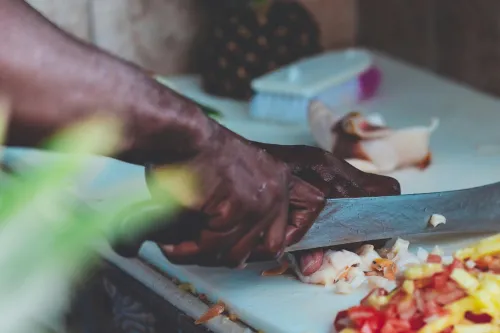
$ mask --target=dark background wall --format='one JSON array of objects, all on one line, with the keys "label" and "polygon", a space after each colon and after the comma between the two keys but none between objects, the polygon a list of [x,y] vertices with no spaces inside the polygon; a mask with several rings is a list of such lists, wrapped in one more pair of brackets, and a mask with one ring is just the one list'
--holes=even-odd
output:
[{"label": "dark background wall", "polygon": [[426,68],[453,79],[460,81],[485,92],[500,95],[500,1],[493,0],[358,0],[356,44],[379,50],[412,63]]}]

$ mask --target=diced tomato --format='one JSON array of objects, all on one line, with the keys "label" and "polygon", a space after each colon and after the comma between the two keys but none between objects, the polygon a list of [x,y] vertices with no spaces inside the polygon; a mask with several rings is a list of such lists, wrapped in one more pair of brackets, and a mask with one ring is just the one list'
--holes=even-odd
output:
[{"label": "diced tomato", "polygon": [[384,315],[373,307],[363,306],[356,306],[348,309],[348,314],[349,318],[353,321],[356,327],[362,332],[379,332],[383,324],[384,320]]},{"label": "diced tomato", "polygon": [[401,319],[406,320],[410,319],[417,311],[417,308],[415,302],[413,298],[407,298],[401,302],[397,305],[398,312]]},{"label": "diced tomato", "polygon": [[427,318],[435,316],[441,316],[446,314],[447,312],[444,308],[437,304],[437,302],[433,300],[428,300],[425,305],[424,311],[424,315],[426,319]]},{"label": "diced tomato", "polygon": [[458,288],[452,291],[449,291],[442,293],[438,296],[435,298],[435,302],[441,305],[446,305],[458,300],[466,296],[466,292]]},{"label": "diced tomato", "polygon": [[481,314],[476,314],[472,312],[468,311],[469,312],[466,312],[464,317],[468,320],[477,324],[489,323],[491,322],[493,318],[488,314],[485,313]]},{"label": "diced tomato", "polygon": [[453,331],[453,326],[451,326],[441,331],[440,333],[452,333]]},{"label": "diced tomato", "polygon": [[334,326],[336,331],[339,332],[346,328],[350,327],[351,321],[349,318],[347,309],[346,310],[338,312],[338,313],[334,321]]},{"label": "diced tomato", "polygon": [[359,331],[362,333],[380,333],[380,329],[381,329],[384,323],[384,316],[380,315],[371,318],[365,321],[361,327],[360,326]]},{"label": "diced tomato", "polygon": [[413,297],[414,297],[417,309],[419,311],[422,313],[425,311],[425,302],[422,296],[422,293],[424,293],[420,290],[416,290]]},{"label": "diced tomato", "polygon": [[441,263],[442,261],[442,257],[436,254],[429,254],[426,261],[428,262],[426,263]]},{"label": "diced tomato", "polygon": [[407,296],[405,292],[401,290],[398,290],[392,297],[389,302],[391,304],[398,304],[402,301],[407,298]]},{"label": "diced tomato", "polygon": [[465,269],[465,266],[463,262],[455,258],[454,258],[453,262],[448,266],[447,267],[447,271],[451,274],[452,271],[457,268]]},{"label": "diced tomato", "polygon": [[409,323],[411,327],[412,330],[418,330],[422,328],[426,324],[424,319],[424,315],[420,314],[420,315],[413,316],[409,321]]},{"label": "diced tomato", "polygon": [[426,289],[428,290],[424,290],[423,294],[423,298],[426,302],[430,301],[434,301],[436,297],[441,293],[433,289]]},{"label": "diced tomato", "polygon": [[390,319],[386,321],[381,330],[380,333],[402,333],[411,330],[411,327],[409,322],[404,320]]},{"label": "diced tomato", "polygon": [[384,312],[386,319],[391,319],[398,318],[399,314],[398,313],[397,304],[390,304],[385,308]]},{"label": "diced tomato", "polygon": [[445,272],[441,273],[438,273],[433,276],[432,277],[432,287],[435,289],[439,290],[443,288],[445,286],[449,279],[449,274]]},{"label": "diced tomato", "polygon": [[432,277],[428,278],[426,278],[417,280],[414,282],[417,289],[420,289],[428,287],[432,285],[433,281],[432,282]]}]

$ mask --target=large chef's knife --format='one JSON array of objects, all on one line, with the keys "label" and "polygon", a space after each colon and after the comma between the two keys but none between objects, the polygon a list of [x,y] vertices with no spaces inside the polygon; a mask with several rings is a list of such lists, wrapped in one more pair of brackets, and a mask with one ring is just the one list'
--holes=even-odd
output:
[{"label": "large chef's knife", "polygon": [[[500,182],[492,184],[463,190],[395,196],[360,198],[329,199],[317,220],[302,240],[286,249],[289,252],[350,243],[392,238],[408,235],[500,232]],[[446,216],[446,223],[434,227],[428,222],[434,213]]]}]

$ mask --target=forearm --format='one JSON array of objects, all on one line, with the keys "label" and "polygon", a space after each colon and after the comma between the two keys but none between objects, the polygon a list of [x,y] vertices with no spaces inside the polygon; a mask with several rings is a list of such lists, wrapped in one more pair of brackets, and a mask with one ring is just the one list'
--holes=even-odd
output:
[{"label": "forearm", "polygon": [[7,144],[19,146],[36,146],[60,128],[93,113],[104,112],[118,116],[126,128],[123,149],[118,157],[131,163],[158,162],[178,159],[190,154],[211,136],[215,124],[210,120],[193,104],[149,78],[141,69],[71,37],[54,26],[21,0],[1,0],[0,5],[0,39],[2,43],[0,50],[0,93],[7,96],[13,110],[10,120]]}]

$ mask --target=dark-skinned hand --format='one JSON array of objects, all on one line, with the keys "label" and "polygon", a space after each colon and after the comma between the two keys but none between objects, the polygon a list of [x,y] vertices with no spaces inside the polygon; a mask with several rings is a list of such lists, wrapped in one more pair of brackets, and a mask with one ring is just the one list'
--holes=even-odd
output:
[{"label": "dark-skinned hand", "polygon": [[[168,259],[177,264],[194,264],[206,266],[223,266],[236,267],[244,263],[250,256],[250,260],[265,260],[274,259],[282,253],[283,248],[300,240],[312,225],[323,207],[325,198],[352,197],[399,194],[399,183],[392,178],[364,173],[318,148],[303,146],[287,146],[264,144],[246,141],[228,131],[233,146],[215,149],[217,153],[208,154],[202,158],[192,160],[188,164],[192,166],[200,166],[200,172],[207,181],[209,191],[203,193],[209,193],[207,201],[196,209],[191,208],[183,211],[176,217],[177,221],[174,228],[163,228],[161,223],[144,238],[157,242]],[[275,177],[283,182],[277,184],[273,183],[268,199],[263,200],[263,194],[251,201],[254,207],[247,221],[239,198],[245,198],[252,193],[258,193],[264,181],[258,182],[259,177]],[[310,274],[319,268],[316,264],[322,256],[322,250],[311,253],[303,252],[301,261],[304,273]],[[139,240],[134,244],[123,244],[116,249],[123,255],[134,255],[143,240]],[[230,179],[222,178],[223,172],[209,171],[206,166],[214,163],[208,159],[218,160],[218,170],[231,170],[228,175],[235,175]],[[231,192],[235,197],[228,196],[227,184],[237,184],[242,187],[246,180],[248,182],[241,191]],[[135,210],[139,207],[154,209],[155,202],[140,203],[129,211]],[[231,155],[231,161],[240,160],[242,165],[223,163]],[[157,166],[147,168],[148,179],[150,180]],[[245,157],[249,153],[256,153],[253,160],[246,162]],[[258,214],[259,208],[270,212],[267,217]],[[227,148],[232,153],[224,158],[222,152]],[[286,184],[285,189],[277,192],[278,184]],[[272,195],[278,195],[272,205]],[[154,197],[162,193],[152,193]]]},{"label": "dark-skinned hand", "polygon": [[[321,149],[305,146],[286,146],[255,143],[276,158],[286,163],[291,170],[292,174],[311,184],[320,190],[326,198],[364,197],[397,195],[401,194],[400,185],[394,178],[362,172],[344,161]],[[319,269],[322,263],[324,250],[319,249],[312,251],[301,251],[297,254],[303,275],[311,275]],[[291,217],[288,238],[289,244],[298,242],[308,229],[298,227],[302,225],[310,225],[310,221],[300,222],[305,218],[300,215]]]}]

